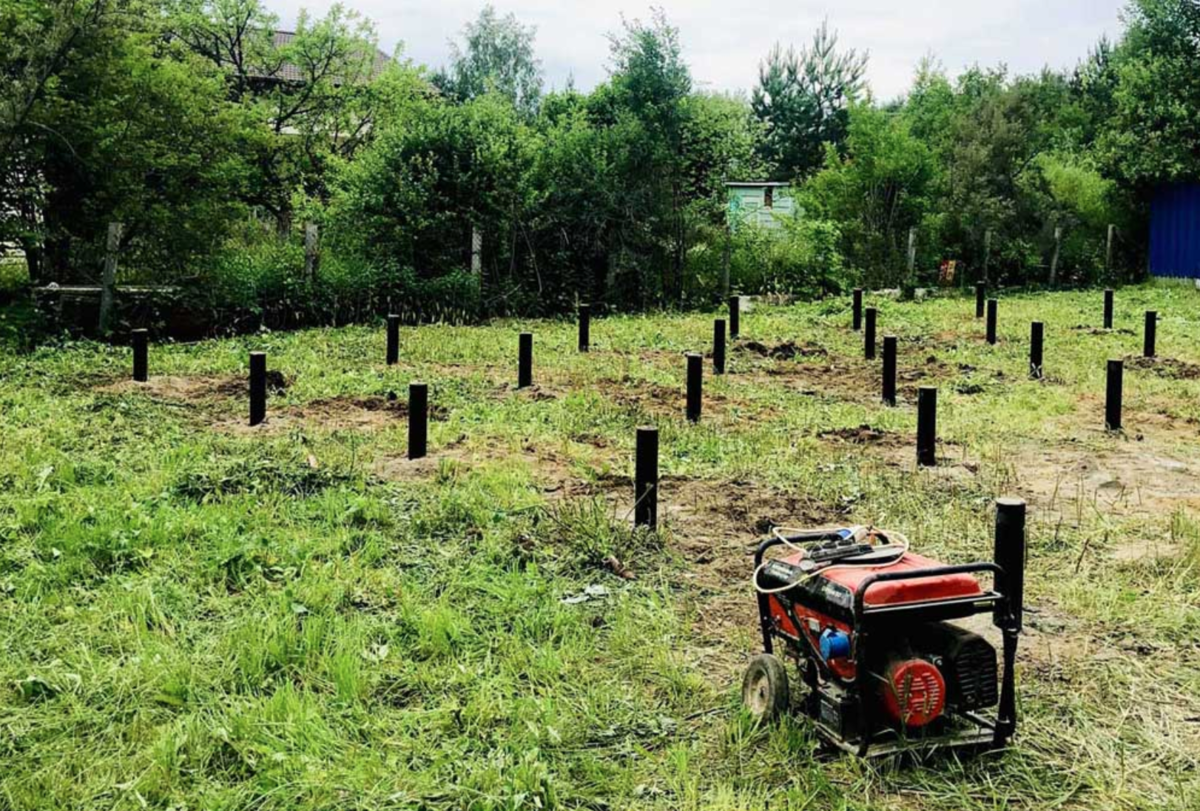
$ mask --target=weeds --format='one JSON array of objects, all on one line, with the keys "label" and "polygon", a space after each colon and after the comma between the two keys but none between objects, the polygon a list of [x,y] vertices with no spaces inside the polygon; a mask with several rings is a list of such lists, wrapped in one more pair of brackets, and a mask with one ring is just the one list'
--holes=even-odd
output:
[{"label": "weeds", "polygon": [[[901,337],[901,373],[942,388],[940,468],[914,470],[912,403],[886,409],[841,301],[746,312],[742,334],[766,347],[820,347],[823,352],[730,352],[728,376],[707,376],[704,420],[683,424],[683,351],[707,347],[712,314],[595,319],[591,354],[575,354],[573,325],[549,321],[404,328],[400,366],[384,367],[382,329],[317,330],[152,349],[152,376],[205,383],[201,403],[180,394],[187,386],[114,387],[128,373],[125,350],[71,341],[0,361],[0,808],[511,809],[524,808],[797,809],[1196,808],[1200,749],[1200,529],[1191,448],[1200,434],[1200,381],[1180,371],[1200,362],[1200,302],[1189,292],[1156,285],[1118,291],[1118,322],[1136,327],[1143,309],[1160,309],[1160,364],[1130,364],[1126,376],[1126,438],[1102,432],[1103,359],[1137,352],[1137,336],[1070,329],[1100,304],[1098,292],[1005,297],[997,347],[987,347],[967,299],[880,303],[880,331]],[[757,645],[748,550],[772,523],[867,522],[903,530],[922,552],[956,562],[990,556],[991,499],[1014,491],[1030,500],[1027,630],[1019,661],[1021,727],[1013,749],[981,756],[948,755],[866,762],[827,754],[801,719],[759,729],[739,710],[741,665]],[[335,409],[427,379],[441,418],[430,423],[430,460],[406,461],[403,415],[347,430]],[[662,429],[661,533],[631,529],[633,428],[647,420]],[[244,418],[245,353],[264,348],[289,385],[271,394],[268,415],[287,415],[287,431],[230,430]],[[549,397],[514,394],[516,332],[536,330],[535,381]],[[1026,381],[1025,338],[1032,319],[1047,322],[1047,383]]]}]

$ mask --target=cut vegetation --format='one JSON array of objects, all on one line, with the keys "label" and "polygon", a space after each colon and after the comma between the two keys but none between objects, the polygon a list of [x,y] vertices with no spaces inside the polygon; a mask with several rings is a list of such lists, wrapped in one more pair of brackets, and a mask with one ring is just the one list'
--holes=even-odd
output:
[{"label": "cut vegetation", "polygon": [[[866,362],[846,310],[824,304],[758,308],[741,318],[746,351],[731,351],[725,377],[705,366],[705,413],[697,426],[683,420],[684,352],[709,349],[711,314],[594,318],[590,354],[576,354],[574,324],[549,321],[403,328],[398,366],[384,366],[384,330],[355,327],[150,348],[150,383],[129,384],[126,349],[74,342],[0,360],[0,808],[513,809],[521,808],[1194,809],[1200,802],[1200,379],[1182,372],[1200,362],[1200,297],[1180,285],[1120,289],[1116,326],[1137,326],[1143,310],[1159,310],[1159,360],[1126,364],[1124,434],[1103,431],[1104,360],[1139,354],[1138,336],[1072,328],[1101,305],[1099,292],[1004,296],[998,347],[987,346],[969,300],[880,301],[880,334],[898,334],[900,380],[940,387],[940,467],[916,470],[912,397],[893,409],[879,405],[878,362]],[[755,540],[778,524],[875,523],[904,531],[921,551],[954,563],[990,556],[992,498],[1007,493],[1030,501],[1026,631],[1018,666],[1021,727],[1011,749],[979,757],[862,761],[824,753],[802,719],[756,729],[741,709],[737,689],[746,660],[759,649],[750,555]],[[631,529],[633,430],[656,423],[661,435],[660,533]],[[406,460],[404,392],[410,379],[431,383],[430,458]],[[264,349],[280,375],[261,428],[245,429],[247,352]],[[517,332],[535,332],[534,391],[515,391]],[[1046,322],[1046,381],[1027,381],[1028,323]]]}]

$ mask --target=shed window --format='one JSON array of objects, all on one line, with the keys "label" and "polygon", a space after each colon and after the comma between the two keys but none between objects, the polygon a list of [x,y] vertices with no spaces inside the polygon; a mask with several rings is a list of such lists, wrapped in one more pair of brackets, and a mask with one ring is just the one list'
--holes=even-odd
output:
[{"label": "shed window", "polygon": [[764,208],[769,209],[773,209],[773,188],[768,186],[764,190]]}]

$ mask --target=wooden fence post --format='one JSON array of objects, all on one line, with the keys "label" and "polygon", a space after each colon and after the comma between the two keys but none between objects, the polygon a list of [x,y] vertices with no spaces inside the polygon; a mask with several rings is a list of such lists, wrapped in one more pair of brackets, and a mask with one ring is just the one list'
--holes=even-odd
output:
[{"label": "wooden fence post", "polygon": [[1062,228],[1056,226],[1054,232],[1054,249],[1051,262],[1049,278],[1049,283],[1051,287],[1057,286],[1058,278],[1058,265],[1060,254],[1062,234]]},{"label": "wooden fence post", "polygon": [[319,264],[319,228],[316,223],[308,222],[305,227],[304,247],[305,251],[305,271],[306,279],[311,283],[315,282]]},{"label": "wooden fence post", "polygon": [[106,334],[110,331],[119,253],[123,231],[123,223],[117,222],[110,222],[108,226],[101,286],[99,310],[99,330],[101,334]]},{"label": "wooden fence post", "polygon": [[909,280],[911,282],[915,269],[917,230],[915,227],[911,227],[908,234],[907,257],[907,268]]},{"label": "wooden fence post", "polygon": [[721,274],[721,295],[723,299],[727,299],[729,295],[730,285],[730,270],[732,247],[732,231],[727,223],[725,230],[725,234]]},{"label": "wooden fence post", "polygon": [[1109,224],[1107,229],[1106,252],[1105,266],[1106,274],[1111,276],[1113,252],[1115,233],[1115,224]]},{"label": "wooden fence post", "polygon": [[984,254],[982,272],[982,281],[986,284],[989,280],[989,269],[993,229],[986,229],[984,235]]},{"label": "wooden fence post", "polygon": [[482,273],[482,264],[483,232],[476,226],[472,226],[471,237],[471,272],[477,279],[481,279]]}]

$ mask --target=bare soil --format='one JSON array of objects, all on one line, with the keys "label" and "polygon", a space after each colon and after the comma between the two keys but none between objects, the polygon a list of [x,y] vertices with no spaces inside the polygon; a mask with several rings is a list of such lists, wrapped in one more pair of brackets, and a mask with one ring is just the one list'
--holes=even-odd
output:
[{"label": "bare soil", "polygon": [[825,348],[813,343],[796,344],[795,342],[789,341],[774,345],[765,345],[756,341],[739,342],[735,346],[734,351],[779,360],[791,360],[797,357],[826,357],[829,353]]},{"label": "bare soil", "polygon": [[1141,356],[1127,356],[1124,365],[1129,369],[1149,371],[1161,378],[1178,379],[1200,379],[1200,365],[1170,358],[1148,358]]},{"label": "bare soil", "polygon": [[856,445],[910,446],[916,441],[912,437],[875,428],[867,424],[863,424],[855,428],[830,429],[818,433],[817,437],[835,442]]},{"label": "bare soil", "polygon": [[[185,402],[207,402],[238,397],[247,398],[249,394],[249,382],[247,376],[221,375],[204,375],[200,376],[155,376],[142,383],[127,379],[97,387],[95,391],[117,394],[137,393],[152,397]],[[268,393],[280,393],[286,390],[291,382],[279,370],[268,370],[267,375]]]},{"label": "bare soil", "polygon": [[[268,405],[267,420],[261,425],[252,427],[243,419],[221,419],[213,425],[216,429],[239,434],[284,433],[293,430],[319,428],[326,430],[373,430],[390,426],[407,419],[408,413],[407,401],[394,395],[386,396],[349,396],[317,399],[304,404],[273,409]],[[445,420],[449,412],[440,405],[430,404],[428,414],[429,419],[435,421]]]},{"label": "bare soil", "polygon": [[1160,518],[1181,507],[1200,507],[1200,479],[1193,464],[1178,455],[1176,447],[1166,447],[1158,440],[1147,442],[1117,435],[1107,438],[1108,446],[1098,450],[1089,443],[1041,443],[1014,449],[1010,464],[1018,492],[1032,504],[1066,518],[1083,509],[1098,509],[1117,516],[1143,516]]}]

